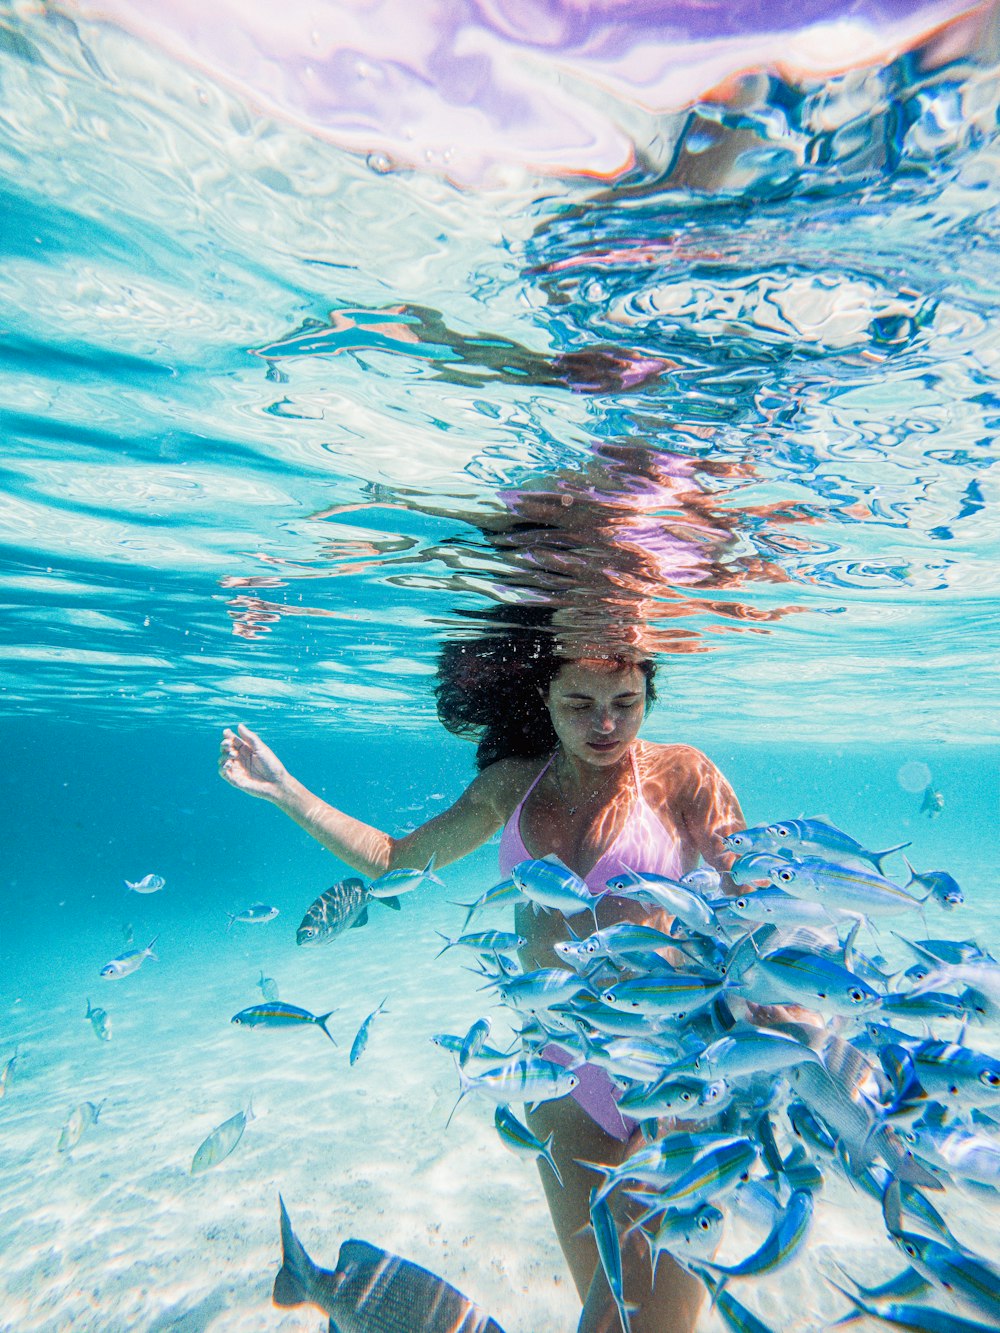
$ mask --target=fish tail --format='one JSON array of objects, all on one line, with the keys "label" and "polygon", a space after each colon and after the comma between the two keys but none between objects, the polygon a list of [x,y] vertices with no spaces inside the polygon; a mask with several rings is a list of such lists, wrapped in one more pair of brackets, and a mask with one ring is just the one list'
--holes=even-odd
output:
[{"label": "fish tail", "polygon": [[561,1188],[565,1188],[561,1174],[555,1161],[552,1152],[552,1146],[554,1139],[554,1132],[550,1132],[542,1147],[541,1155],[549,1166]]},{"label": "fish tail", "polygon": [[431,855],[422,873],[424,877],[441,887],[445,887],[442,881],[434,872],[434,867],[436,859],[436,853]]},{"label": "fish tail", "polygon": [[315,1021],[321,1028],[335,1046],[339,1045],[326,1026],[328,1020],[336,1010],[330,1010],[326,1014],[316,1017]]},{"label": "fish tail", "polygon": [[316,1267],[295,1234],[282,1199],[279,1193],[280,1220],[282,1248],[282,1264],[275,1279],[272,1295],[273,1304],[283,1307],[297,1306],[311,1301],[311,1291]]},{"label": "fish tail", "polygon": [[474,1080],[467,1075],[458,1060],[456,1058],[456,1068],[459,1076],[460,1086],[460,1090],[459,1095],[446,1122],[445,1129],[447,1130],[460,1104],[468,1094],[474,1088]]},{"label": "fish tail", "polygon": [[159,938],[157,934],[150,942],[147,946],[145,952],[148,957],[155,961],[159,961],[158,955],[153,950],[156,943]]},{"label": "fish tail", "polygon": [[435,960],[450,948],[456,946],[457,940],[452,939],[440,931],[435,931],[436,934],[445,941],[445,945],[435,956]]},{"label": "fish tail", "polygon": [[882,865],[882,861],[894,853],[899,852],[912,845],[910,840],[906,842],[893,846],[883,851],[872,853],[872,861],[876,866],[877,870],[880,875],[884,874]]},{"label": "fish tail", "polygon": [[228,918],[227,927],[226,926],[227,932],[231,929],[232,925],[234,922],[236,917],[236,913],[228,912],[226,914]]}]

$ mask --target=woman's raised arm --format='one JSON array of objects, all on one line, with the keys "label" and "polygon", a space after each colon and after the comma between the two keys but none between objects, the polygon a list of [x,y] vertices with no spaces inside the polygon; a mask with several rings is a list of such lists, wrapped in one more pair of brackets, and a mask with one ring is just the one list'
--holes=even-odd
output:
[{"label": "woman's raised arm", "polygon": [[276,755],[253,731],[241,724],[236,731],[225,729],[220,747],[219,774],[236,789],[267,800],[280,809],[330,852],[363,875],[374,877],[399,866],[422,866],[433,856],[437,865],[446,865],[480,847],[500,826],[502,819],[496,799],[500,787],[497,770],[506,767],[499,764],[479,775],[450,808],[405,836],[396,838],[347,814],[313,794],[288,772]]}]

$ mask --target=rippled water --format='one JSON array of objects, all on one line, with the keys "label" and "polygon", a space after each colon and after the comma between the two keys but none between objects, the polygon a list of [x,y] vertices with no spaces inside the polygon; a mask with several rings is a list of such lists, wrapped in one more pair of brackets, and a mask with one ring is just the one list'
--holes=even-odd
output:
[{"label": "rippled water", "polygon": [[[662,655],[661,700],[644,734],[703,745],[731,776],[751,820],[824,813],[876,847],[912,837],[918,866],[948,866],[970,899],[962,929],[995,946],[991,833],[996,813],[997,359],[1000,54],[995,11],[869,3],[844,17],[823,2],[775,7],[778,34],[762,31],[758,7],[681,5],[689,25],[671,63],[653,60],[672,40],[661,6],[633,6],[616,28],[612,6],[452,6],[434,45],[408,6],[378,5],[381,27],[344,13],[339,43],[314,38],[308,4],[261,11],[107,4],[0,4],[0,707],[5,717],[1,1060],[23,1047],[22,1100],[4,1101],[4,1142],[14,1156],[0,1204],[0,1237],[18,1237],[0,1327],[313,1329],[271,1309],[276,1189],[336,1212],[315,1248],[322,1261],[351,1222],[458,1282],[491,1273],[483,1297],[511,1333],[567,1328],[577,1313],[540,1198],[474,1115],[440,1136],[455,1080],[426,1050],[430,1030],[479,1011],[472,980],[435,971],[436,931],[456,926],[447,898],[475,895],[496,871],[493,847],[454,872],[442,897],[353,940],[337,964],[296,950],[289,928],[334,875],[327,856],[214,780],[217,726],[244,717],[327,797],[389,828],[420,822],[456,796],[472,751],[437,730],[429,681],[441,643],[479,628],[483,611],[527,603],[548,608],[567,648],[621,641]],[[317,1064],[314,1049],[233,1045],[227,1017],[251,999],[258,968],[268,968],[306,1004],[342,1006],[344,1029],[380,1001],[390,967],[400,1016],[373,1045],[371,1084]],[[137,936],[162,932],[164,962],[107,1002],[120,1037],[95,1051],[80,1011],[130,912]],[[194,1193],[186,1171],[195,1142],[254,1090],[262,1121],[217,1193]],[[50,1160],[64,1100],[106,1092],[109,1129],[73,1171]],[[274,934],[223,938],[223,913],[260,897],[281,907]],[[168,877],[164,895],[122,905],[120,879],[155,870]],[[494,1209],[524,1230],[483,1257]],[[480,1154],[488,1197],[458,1188]],[[781,1326],[781,1281],[761,1306]],[[943,810],[920,810],[923,788],[941,793]]]},{"label": "rippled water", "polygon": [[69,691],[91,715],[188,713],[207,719],[232,706],[338,712],[364,728],[388,705],[400,726],[430,718],[425,679],[440,639],[485,598],[560,598],[586,620],[614,601],[660,649],[712,656],[676,664],[676,696],[695,723],[737,732],[758,737],[776,721],[795,737],[923,735],[980,740],[988,730],[997,562],[994,463],[997,155],[995,52],[988,24],[963,58],[934,40],[888,64],[817,80],[746,74],[733,92],[660,118],[645,155],[609,185],[566,176],[474,190],[345,151],[277,119],[113,27],[9,10],[3,26],[3,233],[4,573],[3,688],[8,709],[50,712]]}]

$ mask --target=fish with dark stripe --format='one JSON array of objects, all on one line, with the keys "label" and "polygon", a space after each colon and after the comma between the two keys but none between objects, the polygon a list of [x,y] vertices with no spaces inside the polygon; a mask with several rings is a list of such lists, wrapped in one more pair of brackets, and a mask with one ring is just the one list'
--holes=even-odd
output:
[{"label": "fish with dark stripe", "polygon": [[273,1302],[281,1307],[315,1304],[329,1316],[329,1333],[504,1333],[498,1324],[453,1287],[424,1268],[363,1241],[352,1239],[342,1242],[335,1271],[322,1269],[312,1261],[293,1231],[284,1203],[279,1197],[283,1261],[274,1283]]}]

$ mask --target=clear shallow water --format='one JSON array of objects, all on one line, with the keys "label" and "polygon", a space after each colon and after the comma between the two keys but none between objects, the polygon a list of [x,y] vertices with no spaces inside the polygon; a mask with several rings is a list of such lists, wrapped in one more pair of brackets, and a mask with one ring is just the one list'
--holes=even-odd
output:
[{"label": "clear shallow water", "polygon": [[[315,1328],[319,1317],[271,1309],[279,1188],[315,1257],[330,1263],[344,1234],[363,1234],[446,1275],[513,1331],[572,1328],[576,1310],[533,1172],[501,1151],[483,1107],[465,1106],[444,1136],[454,1071],[426,1038],[475,1018],[482,1000],[452,954],[434,964],[435,930],[456,931],[454,908],[495,878],[495,847],[450,870],[447,887],[316,955],[295,949],[294,925],[341,869],[272,811],[221,786],[213,774],[218,728],[241,717],[260,729],[304,781],[379,826],[402,828],[440,809],[471,775],[471,748],[437,729],[429,687],[438,645],[498,600],[547,602],[571,644],[623,635],[663,654],[660,699],[644,734],[701,745],[734,781],[749,820],[824,813],[869,846],[912,838],[914,865],[951,871],[969,904],[927,925],[994,945],[996,496],[995,395],[996,76],[988,26],[971,53],[941,42],[842,75],[745,77],[732,98],[623,122],[638,153],[600,180],[509,168],[465,189],[436,162],[424,173],[263,114],[249,96],[112,27],[9,7],[0,12],[2,400],[0,695],[4,716],[0,1057],[23,1050],[0,1120],[12,1166],[0,1192],[5,1328]],[[338,1053],[318,1033],[244,1034],[227,1019],[252,1000],[262,966],[297,1003],[337,1010]],[[185,1174],[200,1138],[254,1094],[259,1114],[233,1158],[197,1182]],[[96,977],[129,924],[162,958],[114,987]],[[70,1105],[108,1096],[102,1118],[67,1164],[53,1149]],[[391,1010],[352,1072],[343,1046],[388,990]],[[945,806],[931,821],[897,775],[923,762]],[[224,913],[261,898],[281,908],[274,924],[226,934]],[[833,1200],[817,1247],[850,1243],[850,1202]],[[88,996],[109,1008],[115,1038],[100,1046],[82,1018]],[[169,884],[156,898],[127,897],[120,881],[156,870]],[[813,1304],[797,1327],[813,1327],[831,1298],[811,1268]],[[781,1326],[780,1277],[758,1307]]]}]

